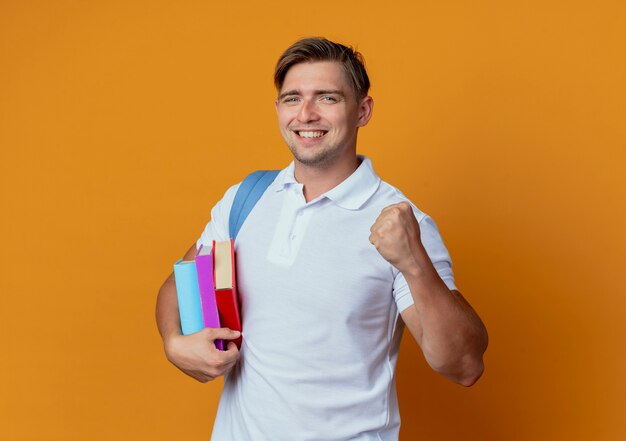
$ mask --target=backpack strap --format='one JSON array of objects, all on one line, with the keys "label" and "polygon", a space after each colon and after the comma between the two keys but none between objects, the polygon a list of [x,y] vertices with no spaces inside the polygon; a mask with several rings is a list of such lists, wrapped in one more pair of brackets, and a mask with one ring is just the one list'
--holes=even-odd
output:
[{"label": "backpack strap", "polygon": [[232,205],[229,217],[229,229],[230,237],[234,240],[248,215],[271,183],[274,181],[280,170],[258,170],[248,175],[239,186]]}]

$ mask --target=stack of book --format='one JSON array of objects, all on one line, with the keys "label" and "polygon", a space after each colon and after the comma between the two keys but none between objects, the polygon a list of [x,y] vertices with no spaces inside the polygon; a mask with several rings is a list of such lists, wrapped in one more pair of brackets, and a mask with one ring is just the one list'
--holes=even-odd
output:
[{"label": "stack of book", "polygon": [[[212,247],[200,246],[194,260],[185,260],[181,259],[174,264],[174,271],[182,331],[184,335],[192,334],[206,328],[218,328],[222,327],[242,331],[236,286],[235,257],[233,239],[228,241],[218,242],[213,241]],[[216,339],[215,345],[219,350],[224,350],[224,342]],[[241,337],[234,341],[239,349],[241,346]]]}]

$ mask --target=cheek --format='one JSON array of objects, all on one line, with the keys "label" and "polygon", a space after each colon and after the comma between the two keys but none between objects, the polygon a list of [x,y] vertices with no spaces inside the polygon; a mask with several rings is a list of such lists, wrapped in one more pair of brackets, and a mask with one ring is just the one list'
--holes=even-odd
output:
[{"label": "cheek", "polygon": [[330,119],[332,126],[333,126],[335,131],[343,132],[347,130],[348,126],[348,121],[344,118],[338,117],[331,120]]},{"label": "cheek", "polygon": [[325,115],[325,119],[335,126],[339,128],[346,127],[351,119],[349,114],[348,116],[343,112],[330,112]]},{"label": "cheek", "polygon": [[285,130],[288,125],[289,121],[288,119],[287,119],[283,116],[279,116],[278,119],[278,123],[281,130]]},{"label": "cheek", "polygon": [[278,114],[278,120],[280,127],[287,126],[294,120],[293,112],[283,111]]}]

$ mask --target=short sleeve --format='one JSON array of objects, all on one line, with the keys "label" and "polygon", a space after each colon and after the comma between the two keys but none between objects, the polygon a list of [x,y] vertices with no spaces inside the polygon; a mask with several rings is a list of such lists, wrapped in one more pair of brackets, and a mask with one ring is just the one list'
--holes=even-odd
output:
[{"label": "short sleeve", "polygon": [[196,243],[196,247],[199,248],[201,244],[207,246],[212,245],[212,240],[219,241],[224,241],[229,239],[229,218],[230,212],[235,196],[240,184],[236,184],[228,189],[222,198],[211,210],[211,218]]},{"label": "short sleeve", "polygon": [[[417,212],[415,214],[419,221],[421,239],[425,249],[437,272],[443,281],[450,290],[456,290],[451,258],[438,230],[434,220],[427,215]],[[393,287],[393,293],[399,313],[414,303],[407,283],[403,275],[397,269],[396,272]],[[417,215],[422,215],[420,219]]]}]

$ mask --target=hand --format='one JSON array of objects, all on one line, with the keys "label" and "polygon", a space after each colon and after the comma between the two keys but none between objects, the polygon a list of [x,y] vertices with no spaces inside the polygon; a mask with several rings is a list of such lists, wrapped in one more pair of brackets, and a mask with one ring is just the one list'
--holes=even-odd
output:
[{"label": "hand", "polygon": [[423,267],[424,262],[430,262],[422,245],[420,237],[420,230],[418,222],[414,215],[412,207],[407,201],[385,207],[371,228],[370,241],[385,259],[403,273],[410,270]]},{"label": "hand", "polygon": [[176,335],[166,341],[165,350],[167,357],[177,368],[198,381],[205,383],[227,373],[235,364],[239,356],[239,351],[233,341],[228,342],[227,350],[221,351],[216,348],[214,344],[215,339],[232,340],[241,336],[240,332],[224,328],[206,328],[198,332],[188,335]]}]

